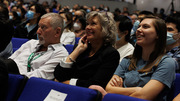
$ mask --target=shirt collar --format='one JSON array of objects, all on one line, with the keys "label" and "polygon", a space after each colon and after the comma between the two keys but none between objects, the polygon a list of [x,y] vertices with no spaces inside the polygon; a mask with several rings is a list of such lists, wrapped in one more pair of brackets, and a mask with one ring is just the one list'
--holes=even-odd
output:
[{"label": "shirt collar", "polygon": [[[54,51],[60,47],[61,46],[63,46],[62,43],[56,43],[58,44],[54,44],[48,45],[48,49],[47,52],[50,48],[51,49]],[[42,45],[38,43],[36,47],[35,46],[35,51],[37,51]]]}]

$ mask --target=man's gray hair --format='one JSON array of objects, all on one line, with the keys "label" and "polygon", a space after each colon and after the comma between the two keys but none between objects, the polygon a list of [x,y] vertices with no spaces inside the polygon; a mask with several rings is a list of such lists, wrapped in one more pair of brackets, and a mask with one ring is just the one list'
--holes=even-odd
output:
[{"label": "man's gray hair", "polygon": [[48,13],[44,14],[41,18],[41,19],[50,17],[50,24],[54,29],[58,27],[62,28],[61,29],[61,33],[62,33],[64,28],[63,25],[63,18],[57,13]]}]

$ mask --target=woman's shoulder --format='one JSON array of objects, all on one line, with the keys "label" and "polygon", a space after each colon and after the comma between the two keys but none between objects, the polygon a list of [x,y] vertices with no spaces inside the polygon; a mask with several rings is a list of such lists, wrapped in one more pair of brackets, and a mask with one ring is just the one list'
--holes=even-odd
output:
[{"label": "woman's shoulder", "polygon": [[115,52],[116,53],[117,52],[118,54],[118,52],[113,46],[109,45],[102,47],[102,49],[101,50],[105,53],[111,53]]},{"label": "woman's shoulder", "polygon": [[105,46],[101,48],[99,52],[100,53],[101,53],[103,57],[109,57],[113,56],[115,58],[120,58],[120,54],[119,53],[114,47],[110,46]]},{"label": "woman's shoulder", "polygon": [[172,70],[172,67],[174,71],[177,65],[178,66],[177,62],[176,61],[176,60],[171,57],[167,55],[164,55],[161,59],[159,63],[159,66],[157,67],[162,68],[167,68],[169,71],[170,67],[169,69],[170,66]]},{"label": "woman's shoulder", "polygon": [[167,62],[170,63],[170,62],[173,63],[176,61],[171,57],[167,55],[164,55],[161,59],[161,61]]}]

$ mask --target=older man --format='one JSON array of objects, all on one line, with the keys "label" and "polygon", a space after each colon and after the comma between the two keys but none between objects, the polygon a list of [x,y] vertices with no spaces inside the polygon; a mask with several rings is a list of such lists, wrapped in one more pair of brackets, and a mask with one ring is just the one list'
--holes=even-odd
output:
[{"label": "older man", "polygon": [[67,56],[68,56],[68,52],[60,42],[60,38],[63,31],[63,20],[60,16],[59,14],[53,13],[48,13],[44,15],[43,15],[40,20],[38,26],[39,24],[39,27],[37,31],[38,37],[39,40],[35,40],[33,39],[27,42],[20,47],[10,58],[10,59],[14,60],[15,64],[17,64],[18,70],[15,71],[15,68],[10,68],[9,71],[11,73],[15,72],[17,73],[18,72],[27,76],[28,77],[37,77],[41,78],[48,79],[52,80],[54,78],[53,71],[54,73],[54,69],[61,59]]}]

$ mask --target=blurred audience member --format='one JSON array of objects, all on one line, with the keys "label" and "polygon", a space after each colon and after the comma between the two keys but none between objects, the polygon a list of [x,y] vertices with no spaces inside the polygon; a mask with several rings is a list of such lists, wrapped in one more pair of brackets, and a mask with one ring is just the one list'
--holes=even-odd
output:
[{"label": "blurred audience member", "polygon": [[68,12],[61,12],[59,13],[62,18],[63,18],[64,24],[64,30],[61,36],[60,42],[65,45],[70,44],[74,45],[75,43],[75,35],[73,31],[73,26],[72,13]]},{"label": "blurred audience member", "polygon": [[85,34],[86,20],[85,18],[81,17],[77,17],[76,16],[75,21],[73,25],[74,32],[76,37],[81,37]]},{"label": "blurred audience member", "polygon": [[11,41],[13,33],[14,33],[14,29],[12,24],[10,23],[9,18],[9,12],[6,6],[2,3],[0,3],[0,29],[2,36],[0,38],[0,57],[3,58],[7,58],[11,55],[13,50],[12,49],[12,45]]},{"label": "blurred audience member", "polygon": [[17,25],[18,26],[21,22],[21,20],[20,15],[19,17],[16,11],[12,11],[14,12],[10,12],[9,15],[9,16],[10,21],[13,25],[15,29]]},{"label": "blurred audience member", "polygon": [[130,16],[132,23],[133,24],[134,24],[138,17],[138,15],[137,14],[134,14],[130,15]]},{"label": "blurred audience member", "polygon": [[132,26],[132,22],[127,16],[121,15],[119,15],[119,16],[116,20],[118,28],[118,37],[117,35],[118,39],[117,37],[118,40],[116,42],[116,48],[117,50],[120,54],[120,59],[119,63],[121,62],[123,58],[133,54],[134,48],[134,46],[133,45],[129,43],[130,38],[130,34],[133,24]]},{"label": "blurred audience member", "polygon": [[176,13],[178,14],[175,14],[171,16],[167,17],[168,18],[164,21],[166,21],[167,31],[167,39],[166,44],[167,44],[166,48],[167,54],[173,58],[177,61],[179,65],[177,69],[176,67],[176,72],[179,73],[180,73],[180,67],[179,69],[180,63],[180,13]]},{"label": "blurred audience member", "polygon": [[15,30],[14,37],[23,38],[33,39],[37,39],[37,35],[36,32],[38,28],[38,23],[40,19],[40,17],[46,13],[44,7],[43,9],[42,5],[38,4],[33,4],[35,5],[31,5],[29,10],[26,14],[26,16],[27,20],[23,22],[18,26],[17,26]]}]

